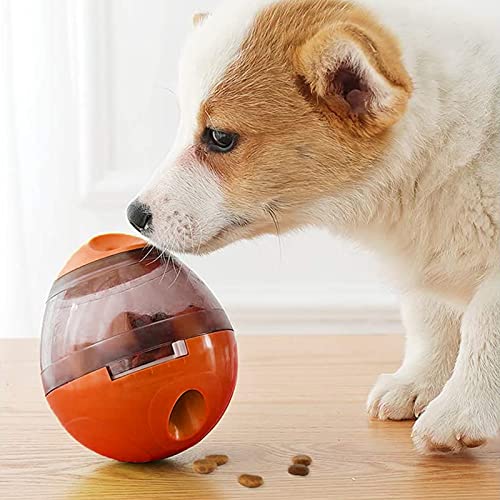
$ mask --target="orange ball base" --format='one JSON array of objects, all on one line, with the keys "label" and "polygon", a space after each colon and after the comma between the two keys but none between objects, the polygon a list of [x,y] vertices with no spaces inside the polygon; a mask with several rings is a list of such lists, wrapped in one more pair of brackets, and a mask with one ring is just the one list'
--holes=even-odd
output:
[{"label": "orange ball base", "polygon": [[196,337],[186,340],[188,355],[137,371],[118,379],[112,380],[107,368],[100,369],[64,385],[47,394],[48,403],[66,430],[81,444],[99,454],[117,461],[139,463],[150,462],[175,455],[195,445],[209,433],[222,417],[230,401],[235,388],[237,373],[237,348],[233,331],[223,331]]}]

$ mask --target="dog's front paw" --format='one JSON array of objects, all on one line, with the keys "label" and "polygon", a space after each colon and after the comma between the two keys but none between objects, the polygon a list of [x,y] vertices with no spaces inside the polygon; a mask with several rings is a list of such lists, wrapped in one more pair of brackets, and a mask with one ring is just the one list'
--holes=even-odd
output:
[{"label": "dog's front paw", "polygon": [[438,382],[439,378],[431,373],[412,373],[408,370],[404,371],[400,371],[393,374],[384,374],[379,377],[368,398],[367,406],[367,410],[371,417],[383,420],[407,420],[416,418],[424,411],[427,406],[440,392],[446,381]]},{"label": "dog's front paw", "polygon": [[491,399],[481,398],[470,401],[457,391],[448,390],[448,386],[435,400],[430,403],[427,409],[414,425],[412,436],[415,445],[418,451],[428,454],[443,453],[458,453],[468,448],[475,448],[485,444],[488,439],[495,437],[499,430],[500,425],[498,412],[498,408]]}]

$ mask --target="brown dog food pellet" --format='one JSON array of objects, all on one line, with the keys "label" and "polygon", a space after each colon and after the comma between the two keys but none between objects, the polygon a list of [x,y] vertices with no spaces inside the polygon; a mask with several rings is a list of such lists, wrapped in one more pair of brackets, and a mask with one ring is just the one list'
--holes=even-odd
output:
[{"label": "brown dog food pellet", "polygon": [[288,469],[289,474],[299,476],[307,476],[309,473],[309,469],[306,465],[300,464],[292,464]]},{"label": "brown dog food pellet", "polygon": [[297,455],[292,458],[292,463],[294,464],[298,464],[307,466],[311,466],[312,460],[310,456],[302,454],[298,455]]},{"label": "brown dog food pellet", "polygon": [[154,314],[151,316],[153,322],[158,322],[166,320],[171,318],[173,316],[170,316],[163,312],[159,312]]},{"label": "brown dog food pellet", "polygon": [[215,471],[217,467],[217,465],[214,461],[205,459],[201,459],[194,462],[193,463],[193,471],[199,474],[209,474]]},{"label": "brown dog food pellet", "polygon": [[249,488],[256,488],[261,486],[265,483],[262,477],[257,475],[243,474],[239,476],[238,481],[242,486]]},{"label": "brown dog food pellet", "polygon": [[150,315],[144,314],[144,315],[132,313],[128,313],[130,323],[133,329],[138,329],[148,325],[152,323],[153,321]]},{"label": "brown dog food pellet", "polygon": [[226,464],[230,458],[226,455],[220,454],[213,454],[205,457],[208,460],[214,461],[218,467],[219,466]]}]

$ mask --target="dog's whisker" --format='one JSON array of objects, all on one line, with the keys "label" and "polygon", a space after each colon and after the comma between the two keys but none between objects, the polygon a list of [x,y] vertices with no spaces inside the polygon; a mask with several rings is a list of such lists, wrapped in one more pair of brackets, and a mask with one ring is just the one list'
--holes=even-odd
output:
[{"label": "dog's whisker", "polygon": [[148,248],[150,248],[149,249],[145,255],[141,258],[140,263],[144,262],[149,256],[153,251],[155,248],[155,246],[150,244],[148,244],[144,249],[144,250]]},{"label": "dog's whisker", "polygon": [[160,252],[158,256],[150,263],[151,265],[155,263],[159,260],[161,261],[162,255],[164,254],[164,250],[162,249],[160,249]]},{"label": "dog's whisker", "polygon": [[200,250],[204,240],[204,231],[205,227],[203,226],[198,226],[198,239],[197,254],[199,254]]},{"label": "dog's whisker", "polygon": [[274,207],[269,204],[265,206],[264,210],[270,217],[274,225],[276,230],[276,234],[278,242],[280,258],[280,261],[282,261],[283,253],[282,241],[279,221]]},{"label": "dog's whisker", "polygon": [[[175,277],[171,284],[169,285],[169,289],[174,286],[181,273],[182,269],[182,266],[180,265],[176,266],[178,267]],[[175,270],[176,263],[175,260],[172,260],[172,262]],[[183,233],[183,247],[185,244],[185,236]]]},{"label": "dog's whisker", "polygon": [[164,266],[164,268],[162,276],[160,280],[160,282],[162,282],[169,270],[168,262],[164,260],[163,264]]}]

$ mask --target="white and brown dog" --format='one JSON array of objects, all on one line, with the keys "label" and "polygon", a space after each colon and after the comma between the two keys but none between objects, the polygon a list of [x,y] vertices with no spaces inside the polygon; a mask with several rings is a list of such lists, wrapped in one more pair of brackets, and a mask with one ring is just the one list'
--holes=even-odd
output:
[{"label": "white and brown dog", "polygon": [[500,9],[494,1],[461,2],[452,0],[405,2],[398,0],[230,0],[211,15],[195,17],[196,24],[181,60],[179,89],[181,121],[175,144],[163,167],[128,210],[131,222],[157,246],[174,251],[207,253],[240,239],[275,231],[276,220],[283,231],[306,225],[326,226],[377,251],[403,291],[403,315],[407,330],[407,347],[403,364],[395,374],[381,376],[368,398],[368,412],[376,418],[397,420],[418,417],[413,433],[414,443],[421,452],[456,452],[482,444],[500,431],[500,29]]}]

